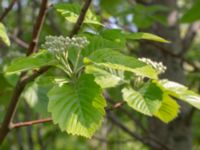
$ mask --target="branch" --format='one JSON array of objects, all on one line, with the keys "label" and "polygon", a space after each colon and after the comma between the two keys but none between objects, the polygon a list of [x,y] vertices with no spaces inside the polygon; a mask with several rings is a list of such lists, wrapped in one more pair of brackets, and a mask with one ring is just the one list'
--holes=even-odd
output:
[{"label": "branch", "polygon": [[[10,129],[23,127],[26,126],[30,126],[36,124],[44,123],[49,122],[53,121],[52,120],[51,118],[43,118],[45,119],[41,119],[29,121],[25,122],[13,123],[10,125]],[[122,102],[118,102],[113,105],[109,108],[106,108],[106,111],[110,111],[121,107],[125,102],[123,100]],[[29,82],[29,78],[25,81],[28,82]]]},{"label": "branch", "polygon": [[176,54],[172,52],[171,52],[164,47],[153,42],[147,42],[145,43],[150,44],[154,46],[159,50],[164,53],[172,57],[174,57],[181,60],[183,62],[185,62],[190,65],[194,68],[194,71],[199,71],[200,69],[199,67],[192,62],[187,60],[188,59],[186,59],[180,54]]},{"label": "branch", "polygon": [[[46,68],[42,68],[44,69],[40,70],[33,75],[28,78],[24,75],[26,75],[26,73],[22,73],[14,89],[13,96],[12,94],[11,100],[9,105],[0,130],[0,144],[1,144],[8,133],[10,129],[10,123],[11,123],[16,111],[17,105],[21,94],[25,87],[28,82],[33,80],[36,77],[42,73],[46,70]],[[29,43],[29,48],[27,54],[28,55],[29,55],[34,52],[38,38],[40,33],[41,27],[43,24],[44,19],[46,10],[46,5],[47,7],[48,0],[43,0],[41,5],[37,21],[33,31],[34,31],[32,35],[32,40],[30,44]]]},{"label": "branch", "polygon": [[12,0],[12,2],[10,4],[5,10],[0,17],[0,22],[4,21],[3,20],[7,15],[13,7],[15,3],[17,0]]},{"label": "branch", "polygon": [[44,23],[44,21],[46,14],[48,6],[48,0],[43,0],[41,5],[40,8],[39,14],[35,24],[34,27],[32,35],[32,39],[27,52],[27,56],[28,56],[33,53],[37,51],[36,50],[40,34],[42,27]]},{"label": "branch", "polygon": [[46,119],[41,119],[24,122],[21,122],[13,124],[12,124],[10,128],[12,129],[17,128],[28,126],[30,126],[36,124],[45,123],[50,122],[53,120],[50,118],[44,118]]},{"label": "branch", "polygon": [[90,5],[92,0],[86,0],[86,1],[82,8],[79,16],[75,25],[74,26],[74,27],[71,32],[69,36],[72,37],[73,37],[73,35],[77,34],[81,27],[81,25],[82,25],[87,11]]},{"label": "branch", "polygon": [[[0,128],[0,144],[1,144],[10,130],[10,125],[15,114],[17,106],[20,96],[26,85],[28,83],[31,81],[32,81],[39,76],[44,73],[47,72],[50,67],[49,66],[47,67],[42,67],[39,71],[35,72],[30,76],[25,76],[26,73],[22,73],[14,89],[14,90],[8,109],[5,116],[2,124]],[[35,26],[34,27],[32,38],[32,40],[29,46],[28,53],[27,51],[27,56],[34,52],[37,45],[38,40],[41,28],[41,27],[43,24],[46,12],[47,4],[47,0],[43,0],[41,5],[39,15]],[[80,15],[70,35],[70,37],[72,37],[79,31],[84,19],[84,17],[91,2],[91,0],[86,0],[85,4],[83,7]]]},{"label": "branch", "polygon": [[113,115],[112,115],[108,113],[107,116],[110,121],[120,128],[125,132],[129,134],[132,137],[146,145],[152,148],[152,149],[163,150],[170,150],[167,146],[163,146],[165,145],[159,143],[156,141],[149,141],[152,139],[146,139],[145,137],[141,136],[134,132],[130,130]]},{"label": "branch", "polygon": [[193,41],[197,34],[197,32],[200,28],[200,22],[196,22],[194,23],[188,27],[185,37],[182,39],[182,50],[180,54],[181,55],[183,56],[188,50],[190,47]]}]

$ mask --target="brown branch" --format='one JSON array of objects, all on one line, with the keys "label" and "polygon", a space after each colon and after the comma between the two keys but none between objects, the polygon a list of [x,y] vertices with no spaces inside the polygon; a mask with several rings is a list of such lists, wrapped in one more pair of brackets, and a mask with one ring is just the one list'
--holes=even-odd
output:
[{"label": "brown branch", "polygon": [[74,26],[74,27],[71,32],[69,36],[72,37],[73,37],[73,35],[77,34],[80,29],[82,24],[83,24],[84,19],[86,15],[86,13],[90,5],[92,0],[86,0],[82,8],[79,16],[75,25]]},{"label": "brown branch", "polygon": [[[49,122],[53,121],[52,120],[51,118],[44,118],[46,119],[41,119],[29,121],[25,122],[13,123],[10,125],[10,129],[22,127],[26,126],[30,126],[36,124],[44,123]],[[123,100],[122,102],[118,102],[113,105],[109,108],[106,108],[106,111],[109,111],[120,108],[125,102]],[[26,80],[26,82],[29,82],[29,80]]]},{"label": "brown branch", "polygon": [[14,128],[18,128],[27,126],[31,126],[37,124],[50,122],[53,120],[50,118],[44,118],[46,119],[41,119],[24,122],[21,122],[13,124],[12,124],[10,128],[13,129]]},{"label": "brown branch", "polygon": [[32,35],[32,39],[27,52],[27,56],[35,52],[36,52],[37,45],[38,43],[39,37],[42,27],[44,23],[44,21],[46,14],[48,6],[48,0],[43,0],[41,5],[40,8],[39,14],[35,24],[34,27]]},{"label": "brown branch", "polygon": [[[47,71],[50,68],[48,67],[43,67],[38,71],[34,72],[30,77],[24,75],[27,73],[22,73],[19,80],[16,85],[10,102],[8,109],[5,116],[2,124],[0,128],[0,144],[1,144],[10,130],[10,123],[11,123],[16,111],[17,106],[20,96],[26,85],[28,83]],[[47,2],[47,0],[43,0],[41,5],[39,15],[35,26],[33,31],[32,40],[29,46],[29,48],[27,54],[28,55],[29,55],[34,52],[37,45],[38,38],[40,33],[41,27],[43,23],[45,14],[46,14]],[[71,37],[78,32],[82,23],[83,23],[84,17],[91,2],[91,0],[86,0],[85,5],[84,5],[80,15],[70,35],[70,37]],[[38,22],[39,20],[39,24]]]},{"label": "brown branch", "polygon": [[3,20],[7,15],[13,7],[15,3],[17,0],[12,0],[12,2],[10,4],[5,10],[0,17],[0,22],[4,21]]},{"label": "brown branch", "polygon": [[[8,133],[10,129],[10,123],[11,123],[16,111],[17,105],[19,101],[20,96],[25,87],[28,82],[33,80],[36,77],[45,71],[46,71],[46,68],[42,68],[44,69],[40,70],[33,75],[29,77],[26,76],[26,73],[22,73],[14,89],[13,96],[12,94],[11,100],[9,105],[0,130],[0,144],[1,144]],[[33,31],[32,40],[29,45],[29,47],[27,55],[29,55],[34,52],[38,38],[40,33],[41,27],[43,24],[43,22],[46,10],[45,11],[48,2],[47,0],[43,0],[41,5],[37,21]]]}]

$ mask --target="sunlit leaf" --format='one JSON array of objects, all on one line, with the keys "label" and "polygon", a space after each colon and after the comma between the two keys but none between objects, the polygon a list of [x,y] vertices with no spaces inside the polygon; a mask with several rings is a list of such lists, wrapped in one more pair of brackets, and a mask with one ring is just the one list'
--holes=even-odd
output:
[{"label": "sunlit leaf", "polygon": [[114,87],[123,83],[124,83],[124,76],[123,71],[119,71],[109,68],[99,66],[95,65],[87,65],[85,70],[87,74],[88,73],[93,74],[95,77],[95,81],[103,88],[107,88]]},{"label": "sunlit leaf", "polygon": [[161,37],[150,33],[138,32],[136,33],[130,33],[125,35],[127,39],[138,40],[143,40],[141,39],[154,41],[158,42],[169,43],[169,41],[164,39],[164,38]]},{"label": "sunlit leaf", "polygon": [[199,95],[194,92],[190,90],[185,86],[175,82],[167,80],[163,79],[165,80],[161,80],[160,79],[159,84],[161,87],[162,88],[170,95],[186,102],[199,109],[200,109],[200,95]]},{"label": "sunlit leaf", "polygon": [[127,56],[120,53],[116,51],[109,49],[102,49],[94,52],[87,58],[84,59],[85,64],[96,63],[94,64],[100,65],[104,67],[115,69],[117,70],[128,71],[135,73],[137,75],[156,79],[157,77],[156,71],[150,66],[144,63],[133,57]]},{"label": "sunlit leaf", "polygon": [[102,95],[102,91],[100,87],[96,84],[92,75],[84,74],[77,80],[72,83],[64,84],[60,86],[56,86],[51,89],[48,94],[49,100],[48,110],[51,112],[52,118],[54,123],[59,125],[62,131],[66,131],[68,133],[75,135],[80,135],[85,137],[90,138],[94,133],[100,126],[102,122],[105,112],[104,107],[106,106],[106,102]]},{"label": "sunlit leaf", "polygon": [[6,30],[5,26],[0,22],[0,40],[5,44],[8,46],[10,46],[10,41],[8,36]]},{"label": "sunlit leaf", "polygon": [[[60,3],[55,5],[56,10],[61,13],[62,16],[64,16],[66,20],[72,23],[75,23],[77,20],[81,11],[81,6],[78,4]],[[93,14],[91,10],[88,10],[85,17],[84,22],[85,23],[89,24],[93,24],[102,25],[99,21],[97,17]]]},{"label": "sunlit leaf", "polygon": [[6,70],[6,74],[7,72],[8,74],[20,72],[32,69],[39,68],[43,66],[50,65],[56,65],[57,63],[53,55],[47,51],[45,50],[43,50],[39,52],[30,56],[26,57],[16,58],[18,59],[13,60],[11,64],[10,64]]},{"label": "sunlit leaf", "polygon": [[141,88],[140,90],[136,91],[132,88],[131,87],[127,87],[122,90],[123,95],[123,99],[127,102],[129,106],[138,111],[144,114],[149,116],[153,116],[153,114],[159,110],[160,106],[161,106],[163,93],[160,88],[153,83],[148,83],[148,84]]},{"label": "sunlit leaf", "polygon": [[166,94],[163,95],[163,100],[160,108],[159,109],[154,115],[161,120],[166,123],[168,123],[174,119],[178,116],[180,106],[178,105],[176,101]]}]

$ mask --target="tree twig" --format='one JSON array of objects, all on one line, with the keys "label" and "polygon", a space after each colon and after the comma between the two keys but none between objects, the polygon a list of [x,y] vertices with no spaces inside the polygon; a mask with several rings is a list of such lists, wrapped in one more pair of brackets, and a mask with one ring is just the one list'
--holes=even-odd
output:
[{"label": "tree twig", "polygon": [[125,132],[129,134],[132,137],[146,145],[147,145],[153,149],[162,150],[170,150],[170,148],[167,148],[169,147],[163,145],[163,144],[158,143],[157,141],[146,139],[145,137],[141,136],[138,134],[134,132],[129,129],[122,123],[113,115],[112,116],[109,112],[107,115],[107,116],[109,120]]},{"label": "tree twig", "polygon": [[4,21],[3,20],[7,15],[13,7],[15,3],[17,0],[12,0],[12,2],[10,4],[5,10],[0,17],[0,22]]},{"label": "tree twig", "polygon": [[86,0],[86,1],[83,6],[81,10],[81,12],[79,16],[75,25],[74,26],[74,27],[71,32],[69,36],[72,37],[73,37],[73,35],[77,34],[81,27],[81,25],[82,25],[87,11],[89,7],[92,0]]},{"label": "tree twig", "polygon": [[[5,116],[2,124],[0,128],[0,144],[1,144],[10,130],[10,123],[11,123],[16,111],[17,106],[20,96],[26,85],[28,83],[31,81],[32,81],[39,76],[44,73],[47,72],[50,67],[48,65],[47,67],[43,67],[37,71],[35,72],[30,76],[24,76],[24,72],[20,77],[20,78],[15,87],[14,90],[10,103]],[[39,15],[37,21],[39,21],[41,23],[36,22],[36,24],[33,31],[32,40],[29,46],[29,48],[27,54],[28,55],[29,55],[34,52],[35,52],[35,46],[36,48],[38,38],[40,33],[41,27],[42,23],[43,24],[45,13],[46,15],[46,10],[43,10],[47,8],[47,0],[43,0],[41,5]],[[79,31],[84,19],[84,17],[88,9],[91,2],[91,0],[86,0],[79,17],[70,35],[70,37],[71,37]],[[38,31],[35,30],[37,29]]]},{"label": "tree twig", "polygon": [[[40,70],[33,75],[28,78],[26,77],[26,73],[22,73],[14,89],[13,96],[12,94],[11,100],[9,105],[0,130],[0,144],[1,144],[8,133],[10,129],[10,123],[11,123],[16,111],[17,106],[20,96],[26,85],[29,81],[31,81],[36,77],[42,73],[46,70],[46,68],[42,68],[44,69]],[[34,27],[32,36],[32,40],[29,45],[29,49],[28,50],[27,55],[29,55],[34,52],[38,38],[40,33],[41,27],[43,24],[44,19],[48,1],[49,0],[43,0],[41,5],[37,21],[36,20],[36,24]]]},{"label": "tree twig", "polygon": [[191,45],[194,40],[195,36],[196,38],[197,32],[200,28],[200,22],[196,22],[192,24],[188,27],[188,28],[186,33],[183,39],[182,40],[182,51],[180,53],[181,57],[182,56],[187,52]]},{"label": "tree twig", "polygon": [[27,56],[35,52],[36,52],[36,50],[40,34],[44,21],[46,14],[48,6],[48,0],[43,0],[41,4],[39,14],[35,25],[34,26],[32,34],[32,39],[27,52]]},{"label": "tree twig", "polygon": [[17,128],[28,126],[31,126],[37,124],[50,122],[53,120],[50,118],[44,118],[46,119],[41,119],[24,122],[21,122],[13,124],[12,124],[10,128],[12,129]]}]

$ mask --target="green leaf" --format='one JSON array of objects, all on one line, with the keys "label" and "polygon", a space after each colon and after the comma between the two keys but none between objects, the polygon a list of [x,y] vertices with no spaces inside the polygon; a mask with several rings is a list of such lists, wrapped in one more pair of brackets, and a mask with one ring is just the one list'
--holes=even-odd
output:
[{"label": "green leaf", "polygon": [[66,131],[68,133],[75,135],[80,135],[85,137],[90,138],[94,133],[100,126],[102,122],[105,112],[104,107],[106,106],[106,102],[102,95],[102,91],[100,87],[96,84],[92,75],[84,74],[77,80],[72,83],[64,84],[60,86],[56,86],[51,89],[48,94],[49,100],[48,110],[51,112],[53,121],[56,124],[58,124],[62,131]]},{"label": "green leaf", "polygon": [[6,73],[10,74],[24,71],[28,70],[43,67],[41,66],[53,65],[57,64],[57,61],[55,60],[53,55],[47,51],[45,50],[43,50],[37,53],[27,57],[23,57],[16,59],[13,61],[12,62],[10,66],[8,66],[7,70],[6,68]]},{"label": "green leaf", "polygon": [[108,30],[104,30],[100,32],[100,34],[102,37],[111,41],[113,41],[117,43],[121,43],[125,48],[126,44],[125,46],[126,42],[126,39],[124,35],[124,34],[121,29],[108,29],[110,30],[106,29]]},{"label": "green leaf", "polygon": [[[72,23],[75,23],[76,22],[81,11],[81,6],[78,4],[60,3],[58,4],[56,4],[55,7],[58,12],[62,14],[61,15],[65,17],[66,20]],[[99,21],[97,17],[93,14],[91,10],[89,9],[86,14],[84,21],[84,23],[91,24],[102,25]]]},{"label": "green leaf", "polygon": [[103,88],[107,88],[114,87],[123,83],[124,83],[124,73],[123,71],[119,71],[109,68],[99,66],[95,65],[87,65],[85,71],[87,73],[93,74],[95,76],[95,80],[97,84],[98,84]]},{"label": "green leaf", "polygon": [[191,23],[195,21],[200,20],[200,9],[199,8],[200,4],[200,0],[195,0],[197,1],[193,4],[192,8],[187,11],[186,12],[182,17],[181,20],[182,22]]},{"label": "green leaf", "polygon": [[91,63],[105,67],[118,70],[125,71],[129,71],[134,73],[137,75],[146,77],[156,79],[157,77],[156,71],[150,66],[144,63],[133,57],[127,56],[120,53],[116,51],[109,49],[103,49],[93,52],[88,58],[84,58],[85,65],[86,64],[91,64]]},{"label": "green leaf", "polygon": [[192,91],[188,90],[188,88],[187,87],[175,82],[164,79],[162,81],[161,79],[158,83],[161,88],[170,95],[186,102],[199,109],[200,109],[200,95],[199,95]]},{"label": "green leaf", "polygon": [[7,34],[5,26],[0,22],[0,40],[4,42],[3,43],[7,45],[8,46],[10,46],[10,41]]},{"label": "green leaf", "polygon": [[83,56],[87,56],[91,54],[93,52],[100,49],[111,48],[119,49],[123,49],[125,46],[124,44],[119,41],[111,40],[104,38],[100,36],[93,36],[89,37],[89,39],[90,43],[88,45],[84,50],[83,52],[82,50]]},{"label": "green leaf", "polygon": [[149,116],[153,116],[154,113],[158,111],[161,105],[162,101],[162,97],[163,93],[162,91],[156,84],[152,83],[148,83],[143,87],[137,91],[136,91],[132,88],[131,87],[127,87],[122,90],[123,95],[123,99],[127,102],[129,106],[138,111],[144,114]]},{"label": "green leaf", "polygon": [[161,120],[166,123],[168,123],[173,120],[178,116],[180,106],[177,103],[177,102],[168,95],[166,94],[164,94],[163,97],[163,101],[160,108],[159,109],[154,115]]},{"label": "green leaf", "polygon": [[155,41],[157,42],[170,43],[170,41],[166,40],[165,39],[161,37],[150,33],[138,32],[137,33],[133,33],[127,34],[125,35],[127,39],[138,40],[142,40],[140,39]]},{"label": "green leaf", "polygon": [[47,95],[46,95],[48,91],[48,88],[41,86],[34,82],[34,83],[29,84],[27,88],[25,90],[22,96],[23,96],[23,97],[31,108],[36,112],[40,114],[40,115],[47,116],[48,112],[47,114],[48,110],[47,112],[48,99]]}]

